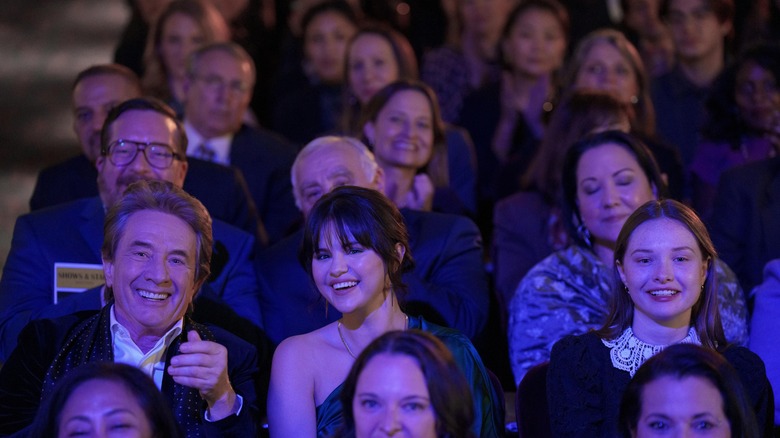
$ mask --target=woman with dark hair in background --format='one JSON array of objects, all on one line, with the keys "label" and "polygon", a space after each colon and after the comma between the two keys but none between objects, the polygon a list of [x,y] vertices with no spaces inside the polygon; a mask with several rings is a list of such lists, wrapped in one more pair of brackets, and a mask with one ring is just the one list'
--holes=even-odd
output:
[{"label": "woman with dark hair in background", "polygon": [[700,143],[691,165],[693,184],[693,204],[701,216],[707,219],[711,215],[717,184],[722,173],[732,167],[775,156],[780,148],[780,45],[759,45],[746,50],[733,65],[727,68],[715,82],[706,103],[708,118],[702,130],[704,141]]},{"label": "woman with dark hair in background", "polygon": [[461,112],[464,107],[464,99],[471,91],[500,80],[500,68],[497,60],[500,34],[509,12],[517,0],[493,0],[489,1],[455,0],[459,22],[450,24],[460,32],[456,42],[433,50],[423,55],[421,78],[434,89],[442,107],[444,121],[455,122],[461,119]]},{"label": "woman with dark hair in background", "polygon": [[167,402],[150,377],[137,368],[125,364],[109,362],[96,362],[83,365],[70,372],[56,386],[39,410],[28,436],[33,437],[68,437],[80,435],[97,436],[113,436],[120,431],[126,436],[145,438],[175,438],[181,435]]},{"label": "woman with dark hair in background", "polygon": [[533,266],[552,253],[568,247],[571,243],[565,228],[560,205],[560,191],[563,163],[566,152],[571,145],[590,134],[611,130],[630,131],[630,109],[606,92],[582,90],[565,97],[559,102],[551,116],[547,131],[538,150],[521,180],[521,191],[503,199],[496,204],[493,217],[494,231],[492,242],[492,258],[495,268],[495,283],[505,321],[510,301],[520,281]]},{"label": "woman with dark hair in background", "polygon": [[[584,333],[603,324],[607,317],[607,305],[615,287],[612,270],[618,236],[627,218],[641,205],[648,201],[665,198],[666,186],[651,152],[636,138],[618,131],[607,131],[587,137],[571,146],[567,152],[562,174],[562,213],[572,245],[551,255],[534,266],[521,281],[510,303],[509,318],[509,351],[516,382],[520,382],[529,368],[549,359],[553,345],[564,336]],[[713,258],[711,279],[717,277],[716,288],[727,340],[743,345],[747,339],[747,313],[743,294],[733,273],[723,262]]]},{"label": "woman with dark hair in background", "polygon": [[413,267],[407,232],[402,215],[396,206],[378,191],[351,186],[337,188],[320,198],[308,215],[300,255],[301,261],[325,301],[343,316],[339,320],[307,334],[287,338],[278,346],[274,355],[268,407],[270,437],[329,436],[343,425],[343,411],[340,401],[343,384],[356,358],[374,339],[391,330],[421,329],[437,336],[452,352],[459,367],[466,377],[474,398],[475,421],[471,429],[481,437],[497,437],[504,433],[504,420],[499,397],[479,356],[468,338],[454,330],[431,324],[421,318],[405,314],[401,308],[405,289],[400,276]]},{"label": "woman with dark hair in background", "polygon": [[500,59],[503,71],[499,81],[485,85],[466,96],[458,123],[469,131],[476,147],[478,168],[478,197],[482,216],[490,218],[495,201],[519,190],[519,179],[531,160],[544,133],[544,115],[551,110],[559,91],[557,74],[563,64],[569,27],[569,17],[564,7],[556,0],[529,0],[521,3],[509,14],[501,34],[499,46]]},{"label": "woman with dark hair in background", "polygon": [[639,369],[624,392],[620,408],[619,425],[623,438],[640,438],[656,436],[662,433],[687,434],[698,433],[713,437],[732,438],[747,438],[760,436],[753,411],[739,375],[723,356],[712,350],[691,344],[677,344],[670,346],[648,360]]},{"label": "woman with dark hair in background", "polygon": [[384,435],[392,436],[401,431],[407,436],[422,438],[471,438],[475,436],[471,429],[474,416],[471,392],[468,384],[448,348],[436,337],[424,331],[412,329],[405,331],[394,331],[386,333],[370,343],[356,360],[344,384],[341,400],[344,411],[345,428],[339,436],[345,438],[365,438]]},{"label": "woman with dark hair in background", "polygon": [[298,81],[286,77],[280,78],[288,84],[277,84],[277,101],[273,110],[273,129],[298,144],[304,144],[321,134],[333,131],[338,126],[342,105],[345,58],[347,44],[359,27],[356,13],[348,3],[342,0],[327,0],[311,6],[303,15],[301,22],[303,60],[301,66],[305,77]]}]

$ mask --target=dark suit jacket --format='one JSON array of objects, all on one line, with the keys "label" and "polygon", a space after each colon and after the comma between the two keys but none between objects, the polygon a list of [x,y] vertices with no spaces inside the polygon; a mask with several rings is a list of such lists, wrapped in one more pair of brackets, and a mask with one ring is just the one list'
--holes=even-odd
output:
[{"label": "dark suit jacket", "polygon": [[[188,170],[183,189],[202,202],[213,217],[238,227],[259,237],[264,235],[265,231],[259,221],[256,208],[241,172],[232,167],[227,167],[194,158],[188,158]],[[43,169],[39,174],[30,202],[30,210],[33,211],[79,199],[98,196],[97,179],[97,169],[83,154],[82,154],[58,164]],[[260,238],[260,244],[266,243],[266,239]]]},{"label": "dark suit jacket", "polygon": [[553,209],[538,191],[518,192],[496,203],[493,218],[494,223],[492,253],[495,270],[495,287],[501,302],[502,314],[506,314],[512,297],[520,281],[532,267],[555,251],[549,239],[549,219]]},{"label": "dark suit jacket", "polygon": [[244,124],[233,138],[230,150],[230,162],[242,172],[259,214],[272,244],[289,233],[290,228],[298,218],[300,214],[294,203],[291,182],[290,171],[297,152],[295,147],[269,131],[252,128]]},{"label": "dark suit jacket", "polygon": [[[92,316],[95,312],[81,312],[54,319],[45,319],[32,322],[21,332],[19,348],[15,350],[0,372],[0,435],[11,433],[31,425],[40,404],[45,375],[64,343],[69,339],[71,330],[86,318]],[[259,402],[255,387],[255,383],[258,376],[258,357],[254,347],[226,331],[214,326],[208,326],[218,343],[226,347],[228,352],[228,370],[230,381],[236,393],[243,397],[243,407],[238,416],[233,416],[213,423],[203,422],[203,436],[254,436],[255,422],[259,416]],[[162,390],[168,400],[174,403],[172,380],[166,372],[162,385]],[[169,350],[166,359],[166,370],[173,355]]]},{"label": "dark suit jacket", "polygon": [[[403,213],[410,236],[411,253],[416,263],[415,269],[402,277],[409,288],[403,309],[412,315],[420,315],[439,324],[455,328],[473,339],[483,330],[487,320],[489,301],[489,291],[482,263],[481,235],[472,220],[460,216],[416,211],[404,209]],[[298,251],[304,232],[299,231],[258,255],[257,265],[261,294],[261,306],[266,332],[273,342],[277,344],[287,337],[312,331],[340,318],[339,312],[332,308],[326,308],[324,300],[298,261]]]},{"label": "dark suit jacket", "polygon": [[[79,309],[90,308],[94,303],[61,305],[73,297],[65,298],[61,304],[53,305],[54,263],[61,262],[101,264],[102,260],[100,251],[103,237],[104,208],[99,198],[88,198],[20,216],[15,225],[11,248],[0,281],[0,360],[7,358],[15,345],[19,333],[29,321]],[[213,220],[214,252],[212,259],[212,274],[207,285],[211,290],[241,316],[262,327],[259,305],[257,279],[252,266],[255,252],[255,240],[253,236],[218,220]]]},{"label": "dark suit jacket", "polygon": [[745,293],[749,295],[753,287],[761,283],[764,266],[771,260],[780,257],[780,156],[741,166],[725,172],[720,178],[712,216],[709,221],[710,232],[719,255],[735,272]]}]

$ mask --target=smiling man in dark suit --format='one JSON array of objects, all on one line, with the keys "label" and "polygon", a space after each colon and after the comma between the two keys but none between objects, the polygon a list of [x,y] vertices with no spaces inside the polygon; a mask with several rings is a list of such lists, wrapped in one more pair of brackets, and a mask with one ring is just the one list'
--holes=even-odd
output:
[{"label": "smiling man in dark suit", "polygon": [[[187,436],[255,436],[255,423],[259,417],[255,387],[258,374],[257,352],[251,345],[222,329],[197,323],[190,317],[193,298],[209,275],[212,244],[211,219],[203,204],[169,182],[143,180],[132,184],[124,196],[115,203],[106,216],[101,254],[106,282],[106,305],[96,314],[68,315],[60,318],[34,321],[22,332],[19,345],[0,372],[0,434],[18,431],[31,423],[42,400],[46,399],[57,382],[80,365],[92,362],[120,362],[138,367],[152,378],[157,386],[166,395],[181,431]],[[163,164],[171,155],[152,144],[147,144],[152,163]],[[121,161],[121,157],[113,153],[113,159]]]},{"label": "smiling man in dark suit", "polygon": [[[481,333],[487,321],[489,298],[488,284],[482,266],[482,249],[480,232],[471,220],[462,216],[401,209],[410,237],[411,251],[415,260],[415,269],[403,276],[409,292],[404,298],[406,313],[424,316],[427,320],[458,329],[473,340]],[[277,344],[287,337],[312,331],[340,318],[340,313],[328,308],[298,261],[298,249],[302,240],[301,230],[259,254],[256,265],[260,284],[261,304],[266,332],[273,342]],[[319,198],[337,186],[352,185],[380,190],[384,190],[384,177],[372,154],[364,144],[352,137],[319,137],[306,145],[297,157],[292,170],[292,182],[296,203],[305,217]]]},{"label": "smiling man in dark suit", "polygon": [[277,241],[283,237],[299,216],[293,201],[288,174],[296,153],[296,148],[281,138],[264,129],[251,127],[243,122],[249,106],[255,81],[255,66],[250,56],[236,43],[224,42],[204,46],[190,55],[185,97],[185,119],[184,124],[190,143],[186,155],[226,165],[232,165],[241,170],[246,181],[271,242]]},{"label": "smiling man in dark suit", "polygon": [[[103,284],[100,249],[105,211],[121,199],[123,191],[132,183],[139,180],[165,180],[181,187],[189,168],[185,154],[187,140],[180,123],[171,109],[155,99],[138,98],[123,102],[109,112],[101,137],[102,151],[96,162],[100,196],[80,200],[24,215],[17,219],[10,251],[0,281],[0,360],[6,358],[16,344],[18,334],[30,320],[67,314],[77,310],[100,308],[99,291],[93,287]],[[211,261],[211,274],[199,299],[214,299],[229,307],[256,327],[261,327],[257,281],[252,265],[256,247],[254,236],[217,220],[213,220],[214,254]],[[79,294],[72,292],[94,288]],[[199,306],[210,310],[216,306]]]}]

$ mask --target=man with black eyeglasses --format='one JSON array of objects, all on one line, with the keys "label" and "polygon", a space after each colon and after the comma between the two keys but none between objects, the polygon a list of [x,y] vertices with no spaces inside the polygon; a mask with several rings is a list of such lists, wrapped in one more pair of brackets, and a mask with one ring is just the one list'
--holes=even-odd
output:
[{"label": "man with black eyeglasses", "polygon": [[[80,144],[82,153],[43,169],[39,174],[29,203],[31,212],[78,199],[98,196],[96,161],[101,153],[100,133],[109,111],[122,102],[142,95],[140,80],[132,71],[118,64],[97,64],[80,71],[73,82],[71,101],[72,105],[73,129]],[[223,166],[202,160],[194,159],[188,161],[188,169],[183,188],[206,206],[213,217],[238,227],[254,235],[261,246],[267,245],[267,237],[241,172],[236,168]]]},{"label": "man with black eyeglasses", "polygon": [[[101,151],[95,162],[98,173],[99,197],[87,198],[21,216],[15,225],[12,246],[0,280],[0,362],[6,358],[15,346],[19,332],[30,320],[55,317],[82,310],[98,310],[101,306],[101,286],[103,282],[100,250],[105,212],[120,199],[128,186],[137,180],[163,180],[182,188],[188,169],[186,154],[187,138],[181,125],[170,108],[155,99],[138,98],[123,102],[109,111],[100,138]],[[254,341],[257,332],[246,333],[247,327],[261,328],[257,280],[252,265],[255,248],[254,236],[218,220],[213,220],[214,245],[210,276],[197,299],[208,300],[212,305],[195,306],[211,314],[199,316],[202,322],[217,322],[229,330],[243,330],[238,335]],[[225,323],[242,323],[234,327]]]}]

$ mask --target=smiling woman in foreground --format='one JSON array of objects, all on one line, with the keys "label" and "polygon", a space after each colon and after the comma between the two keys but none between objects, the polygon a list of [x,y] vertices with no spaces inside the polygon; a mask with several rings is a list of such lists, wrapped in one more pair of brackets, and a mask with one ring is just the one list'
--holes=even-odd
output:
[{"label": "smiling woman in foreground", "polygon": [[420,329],[436,336],[451,350],[458,366],[465,375],[474,396],[475,419],[472,430],[481,437],[503,436],[504,413],[487,371],[469,339],[457,331],[431,324],[421,318],[406,315],[401,308],[405,287],[401,281],[401,274],[411,268],[413,263],[409,250],[408,235],[402,216],[393,203],[378,191],[352,186],[338,187],[318,200],[307,217],[300,258],[327,305],[344,315],[339,320],[307,334],[288,338],[279,345],[274,356],[269,394],[269,429],[272,437],[323,437],[332,435],[344,422],[340,396],[344,382],[356,358],[372,341],[388,331],[414,329]]},{"label": "smiling woman in foreground", "polygon": [[637,370],[647,359],[672,344],[687,343],[700,345],[720,352],[736,368],[747,391],[759,422],[771,432],[772,418],[768,416],[772,397],[763,363],[759,357],[743,347],[729,345],[723,333],[717,302],[714,269],[715,250],[704,225],[691,209],[673,200],[648,201],[629,216],[616,240],[614,255],[614,280],[610,300],[610,312],[604,325],[598,330],[577,336],[568,336],[555,344],[551,355],[547,388],[552,429],[554,436],[614,436],[617,431],[618,412],[622,393]]}]

